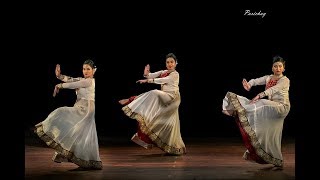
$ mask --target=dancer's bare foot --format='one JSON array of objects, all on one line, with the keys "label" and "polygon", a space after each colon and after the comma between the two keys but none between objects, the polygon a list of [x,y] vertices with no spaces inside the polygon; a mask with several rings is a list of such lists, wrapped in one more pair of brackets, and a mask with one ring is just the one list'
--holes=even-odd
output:
[{"label": "dancer's bare foot", "polygon": [[129,99],[123,99],[118,102],[122,105],[126,105],[129,101]]}]

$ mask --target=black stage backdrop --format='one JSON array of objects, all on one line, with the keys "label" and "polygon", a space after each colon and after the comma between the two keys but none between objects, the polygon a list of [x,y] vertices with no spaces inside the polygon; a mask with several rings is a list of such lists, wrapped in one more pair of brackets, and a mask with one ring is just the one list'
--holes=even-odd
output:
[{"label": "black stage backdrop", "polygon": [[[180,90],[182,99],[179,110],[180,115],[181,131],[183,137],[218,137],[241,136],[234,121],[221,113],[221,107],[224,96],[229,91],[251,98],[264,89],[264,87],[255,87],[249,92],[244,90],[241,82],[244,77],[248,80],[272,73],[272,56],[281,55],[286,61],[285,73],[291,81],[290,92],[291,110],[284,122],[283,136],[295,137],[295,127],[298,121],[303,118],[303,79],[298,74],[300,66],[294,54],[292,28],[291,10],[276,7],[268,8],[212,7],[201,8],[197,6],[188,9],[179,9],[179,12],[169,8],[154,12],[153,7],[144,11],[120,16],[125,10],[114,13],[102,11],[91,11],[87,13],[81,10],[76,15],[60,16],[58,12],[47,13],[45,9],[40,11],[45,15],[45,20],[39,18],[39,14],[31,15],[26,24],[29,28],[25,32],[26,44],[25,62],[28,66],[28,76],[32,78],[27,97],[34,104],[27,107],[29,115],[24,119],[26,131],[45,119],[50,112],[61,106],[72,106],[75,101],[75,94],[73,90],[63,90],[53,99],[52,94],[55,85],[60,82],[55,77],[55,64],[61,64],[62,74],[77,77],[82,75],[82,63],[89,58],[94,60],[98,68],[95,75],[96,81],[96,123],[98,136],[117,137],[131,137],[135,132],[137,126],[135,120],[130,119],[124,115],[118,102],[121,98],[127,98],[161,86],[151,84],[135,84],[136,80],[142,79],[143,69],[146,64],[150,64],[152,72],[165,68],[165,55],[171,52],[175,53],[178,59],[177,70],[180,74]],[[266,15],[244,15],[247,10]],[[68,8],[61,12],[66,13]]]}]

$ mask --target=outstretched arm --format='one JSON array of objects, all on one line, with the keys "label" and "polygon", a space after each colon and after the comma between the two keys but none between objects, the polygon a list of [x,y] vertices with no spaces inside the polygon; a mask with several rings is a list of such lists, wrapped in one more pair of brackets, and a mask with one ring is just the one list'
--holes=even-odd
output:
[{"label": "outstretched arm", "polygon": [[249,87],[260,85],[265,85],[266,84],[266,80],[269,76],[270,75],[266,75],[264,76],[259,78],[253,79],[252,79],[247,83],[251,86]]},{"label": "outstretched arm", "polygon": [[175,72],[171,72],[173,73],[169,73],[171,74],[167,76],[162,78],[154,78],[153,83],[157,84],[161,84],[172,83],[175,81],[179,80],[179,73]]},{"label": "outstretched arm", "polygon": [[171,73],[170,75],[162,78],[150,78],[136,81],[138,82],[136,83],[141,83],[139,84],[146,83],[151,83],[160,84],[164,84],[176,81],[177,80],[179,80],[179,74],[177,73]]},{"label": "outstretched arm", "polygon": [[163,71],[158,71],[154,73],[150,73],[146,76],[145,77],[145,78],[150,79],[156,78],[160,76]]},{"label": "outstretched arm", "polygon": [[79,81],[74,82],[70,82],[64,83],[61,84],[62,88],[69,89],[85,88],[91,86],[92,84],[93,79],[89,78],[85,79],[83,79]]},{"label": "outstretched arm", "polygon": [[62,89],[71,89],[84,88],[88,87],[92,85],[92,82],[93,80],[89,78],[87,79],[83,79],[79,81],[75,82],[60,83],[56,85],[54,90],[53,97],[55,97],[58,92],[59,94],[59,90]]}]

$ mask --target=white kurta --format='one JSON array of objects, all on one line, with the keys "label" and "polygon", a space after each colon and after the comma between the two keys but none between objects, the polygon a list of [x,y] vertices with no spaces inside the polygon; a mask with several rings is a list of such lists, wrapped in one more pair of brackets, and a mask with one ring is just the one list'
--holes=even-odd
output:
[{"label": "white kurta", "polygon": [[62,79],[65,83],[62,84],[63,88],[72,89],[76,89],[77,99],[73,107],[61,107],[51,112],[45,120],[36,125],[36,129],[35,131],[40,138],[50,147],[54,148],[60,156],[62,156],[81,167],[85,168],[102,169],[102,163],[99,154],[99,149],[95,121],[95,80],[91,78],[83,79],[85,78],[73,78],[66,76]]},{"label": "white kurta", "polygon": [[186,153],[186,148],[181,136],[180,129],[180,123],[178,109],[181,101],[180,97],[179,88],[179,73],[176,71],[171,72],[168,76],[159,78],[160,75],[167,72],[166,70],[153,73],[149,73],[149,77],[148,75],[149,82],[153,82],[161,85],[161,90],[152,90],[145,93],[141,94],[134,99],[131,103],[122,108],[126,115],[133,119],[136,119],[139,123],[140,128],[142,132],[148,136],[158,147],[167,153],[171,154],[180,155]]},{"label": "white kurta", "polygon": [[[281,144],[283,125],[284,120],[290,110],[289,92],[290,80],[285,76],[281,77],[275,85],[265,90],[264,92],[268,99],[261,99],[252,104],[249,104],[250,100],[242,96],[237,95],[231,92],[228,92],[223,100],[222,110],[236,110],[240,123],[244,132],[248,135],[250,143],[254,150],[254,153],[257,155],[267,163],[273,164],[279,166],[283,166],[283,159],[281,151]],[[267,75],[260,78],[250,80],[248,83],[252,86],[267,84],[270,80],[272,75]],[[244,157],[246,160],[249,151],[245,151]]]}]

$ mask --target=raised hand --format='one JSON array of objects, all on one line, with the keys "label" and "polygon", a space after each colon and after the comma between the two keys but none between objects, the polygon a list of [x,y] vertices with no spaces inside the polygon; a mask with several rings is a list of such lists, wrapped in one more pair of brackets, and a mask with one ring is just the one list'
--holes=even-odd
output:
[{"label": "raised hand", "polygon": [[56,77],[59,77],[61,74],[60,66],[61,65],[57,64],[55,70]]},{"label": "raised hand", "polygon": [[251,87],[249,83],[248,83],[246,79],[243,79],[242,83],[245,90],[250,91]]},{"label": "raised hand", "polygon": [[144,76],[147,76],[150,72],[150,66],[151,65],[147,64],[144,69]]}]

